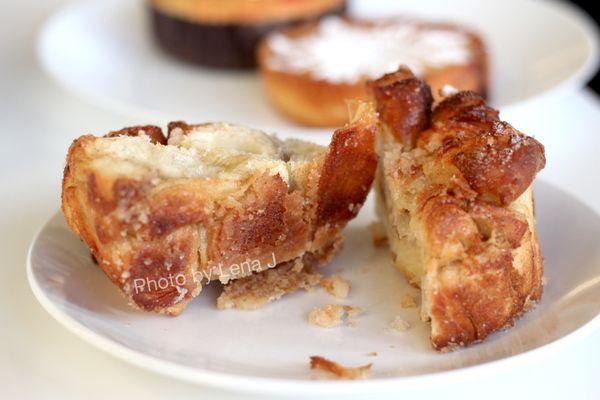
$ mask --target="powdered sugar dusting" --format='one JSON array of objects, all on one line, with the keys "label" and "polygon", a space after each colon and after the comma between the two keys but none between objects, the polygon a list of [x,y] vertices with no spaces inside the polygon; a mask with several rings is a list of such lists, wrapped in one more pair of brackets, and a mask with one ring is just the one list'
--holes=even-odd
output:
[{"label": "powdered sugar dusting", "polygon": [[331,17],[322,21],[314,32],[293,39],[279,32],[268,37],[268,44],[274,55],[267,61],[269,67],[276,70],[306,73],[319,80],[325,80],[335,83],[354,83],[364,78],[373,79],[386,73],[395,71],[400,65],[405,65],[418,75],[430,68],[437,68],[450,65],[463,64],[470,61],[469,39],[466,33],[448,28],[434,27],[423,28],[418,23],[404,20],[390,21],[369,24],[353,23],[338,17]]}]

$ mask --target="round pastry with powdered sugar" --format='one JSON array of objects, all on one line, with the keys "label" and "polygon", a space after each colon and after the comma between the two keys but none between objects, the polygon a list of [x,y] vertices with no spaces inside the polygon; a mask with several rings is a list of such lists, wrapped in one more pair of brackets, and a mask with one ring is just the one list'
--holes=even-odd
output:
[{"label": "round pastry with powdered sugar", "polygon": [[472,90],[485,96],[487,89],[487,57],[484,43],[477,34],[455,25],[426,22],[408,18],[368,19],[329,17],[318,23],[307,24],[271,34],[264,39],[258,48],[258,61],[266,92],[273,104],[284,114],[300,124],[314,126],[336,126],[347,116],[345,101],[353,98],[366,99],[369,95],[364,81],[375,79],[404,65],[426,80],[437,97],[443,87],[447,85],[463,90]]}]

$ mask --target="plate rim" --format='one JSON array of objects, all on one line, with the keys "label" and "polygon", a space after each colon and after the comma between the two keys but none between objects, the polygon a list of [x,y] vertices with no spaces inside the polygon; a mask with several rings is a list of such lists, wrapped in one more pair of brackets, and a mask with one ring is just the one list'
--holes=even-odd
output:
[{"label": "plate rim", "polygon": [[[111,340],[84,325],[64,311],[50,299],[39,284],[33,271],[32,254],[40,236],[46,227],[63,212],[59,209],[48,218],[35,234],[28,248],[26,260],[26,271],[28,283],[35,297],[42,307],[61,325],[76,336],[113,357],[151,372],[192,384],[238,393],[251,393],[257,395],[268,395],[291,396],[302,394],[312,396],[353,394],[354,395],[382,393],[400,389],[413,389],[433,384],[454,383],[462,380],[488,376],[492,374],[504,372],[507,365],[512,363],[529,364],[557,353],[578,341],[583,339],[600,327],[600,311],[591,319],[571,332],[550,342],[514,355],[465,367],[443,371],[407,376],[378,378],[352,381],[344,380],[317,380],[282,378],[271,378],[213,371],[207,369],[187,366],[146,354]],[[570,193],[551,183],[544,180],[537,180],[567,195],[600,218],[600,214]]]},{"label": "plate rim", "polygon": [[[98,94],[93,90],[84,88],[66,79],[52,67],[49,57],[46,41],[47,33],[55,23],[65,15],[79,8],[88,6],[101,0],[88,0],[81,2],[72,2],[60,7],[44,21],[35,39],[34,52],[39,65],[46,75],[63,89],[87,102],[119,115],[140,119],[150,119],[167,122],[173,120],[176,116],[164,111],[151,109],[126,101],[103,94]],[[560,95],[584,87],[600,67],[600,28],[593,21],[591,17],[579,7],[561,0],[545,2],[537,0],[521,0],[549,7],[569,17],[583,33],[589,53],[586,59],[577,70],[565,79],[548,89],[542,90],[531,96],[509,103],[498,105],[497,108],[504,112],[525,107],[535,102],[541,101],[555,95]],[[287,130],[301,128],[309,132],[326,132],[321,128],[313,128],[290,124]]]},{"label": "plate rim", "polygon": [[[571,90],[580,89],[586,86],[595,73],[600,67],[600,28],[587,13],[576,4],[572,4],[562,0],[542,2],[547,6],[553,7],[558,11],[569,16],[573,20],[578,22],[578,26],[584,33],[589,51],[589,56],[576,72],[566,79],[557,84],[551,88],[524,99],[507,104],[498,107],[500,111],[505,113],[509,110],[524,108],[535,102],[541,101],[555,95],[560,95]],[[539,0],[523,0],[532,2],[541,3]]]}]

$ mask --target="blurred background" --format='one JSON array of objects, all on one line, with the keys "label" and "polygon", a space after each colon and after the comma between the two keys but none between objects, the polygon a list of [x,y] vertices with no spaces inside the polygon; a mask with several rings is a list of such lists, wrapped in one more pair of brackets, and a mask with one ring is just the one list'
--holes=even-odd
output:
[{"label": "blurred background", "polygon": [[[593,2],[586,1],[580,0],[569,0],[574,4],[578,6],[588,14],[594,20],[597,25],[598,23],[598,19],[599,17],[597,8],[594,6]],[[600,87],[600,78],[598,72],[596,72],[588,84],[589,87],[597,93],[599,93]]]},{"label": "blurred background", "polygon": [[[45,23],[38,38],[37,55],[45,72],[69,91],[92,103],[120,114],[164,122],[175,119],[192,121],[225,120],[263,128],[283,135],[326,134],[346,121],[345,99],[367,97],[365,82],[406,64],[432,85],[434,96],[445,85],[486,94],[491,103],[510,115],[534,102],[581,88],[595,75],[599,61],[597,26],[589,16],[563,2],[510,0],[502,3],[459,0],[452,2],[430,0],[426,2],[342,0],[286,3],[286,8],[264,0],[218,3],[164,1],[108,1],[72,3]],[[345,11],[366,20],[370,27],[334,18]],[[313,136],[324,143],[328,135]]]}]

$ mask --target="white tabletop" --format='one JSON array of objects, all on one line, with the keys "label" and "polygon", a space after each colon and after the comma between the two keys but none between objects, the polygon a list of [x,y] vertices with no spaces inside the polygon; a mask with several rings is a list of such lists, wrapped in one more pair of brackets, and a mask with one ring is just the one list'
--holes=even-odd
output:
[{"label": "white tabletop", "polygon": [[[0,0],[0,181],[0,347],[0,398],[146,398],[229,398],[233,395],[208,390],[172,380],[131,366],[108,355],[80,340],[59,325],[36,302],[26,282],[25,257],[30,240],[38,228],[59,207],[60,181],[67,147],[74,138],[84,133],[102,133],[125,125],[149,121],[134,121],[125,116],[116,115],[82,102],[55,85],[42,72],[35,61],[35,40],[40,24],[55,8],[66,2],[61,0],[11,1]],[[540,178],[560,186],[600,213],[600,100],[588,90],[547,99],[524,110],[512,110],[502,115],[525,133],[536,135],[546,146],[548,163]],[[491,398],[530,394],[542,397],[583,399],[600,398],[600,332],[594,332],[582,340],[555,352],[543,361],[516,367],[497,376],[487,376],[471,382],[464,381],[442,387],[431,388],[426,392],[402,393],[402,397],[411,399],[438,397],[463,398],[470,395]]]}]

